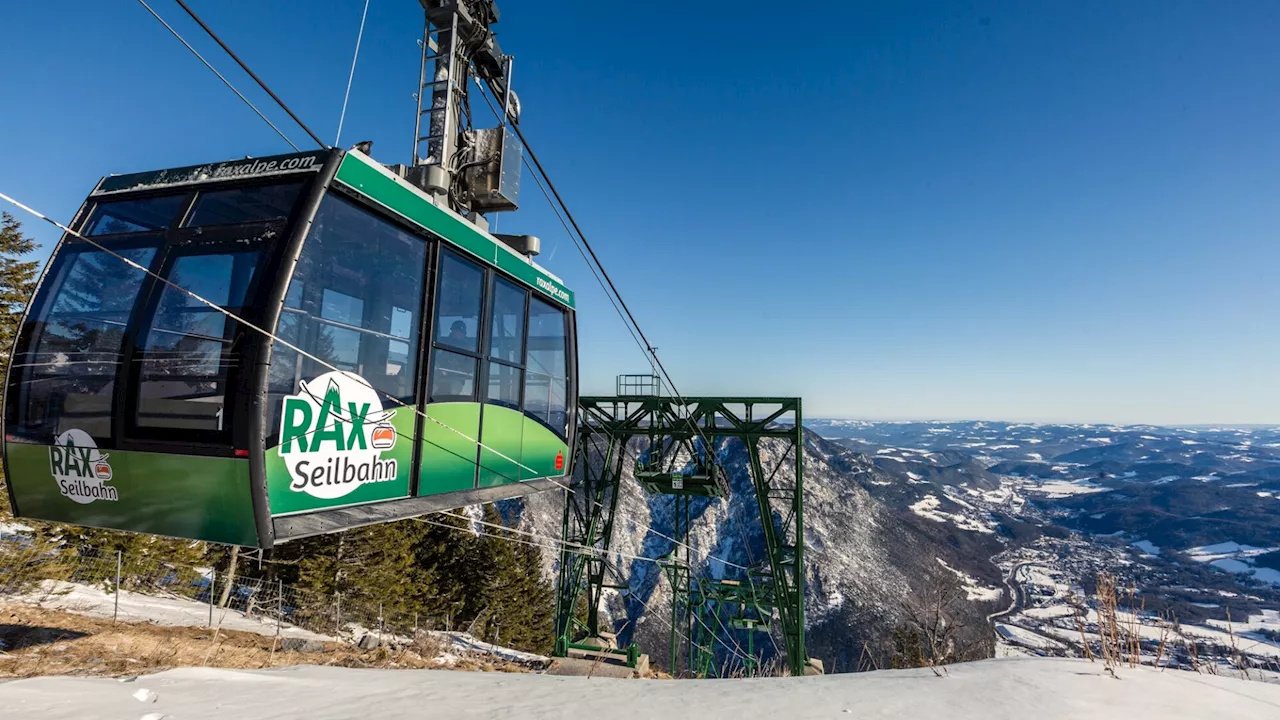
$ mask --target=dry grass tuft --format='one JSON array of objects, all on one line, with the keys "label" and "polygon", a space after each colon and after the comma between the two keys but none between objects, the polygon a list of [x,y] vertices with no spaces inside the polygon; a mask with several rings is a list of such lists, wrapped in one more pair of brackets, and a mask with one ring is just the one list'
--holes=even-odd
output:
[{"label": "dry grass tuft", "polygon": [[530,667],[495,659],[461,657],[446,665],[438,661],[442,648],[438,640],[424,634],[405,647],[364,651],[341,642],[325,643],[324,652],[304,653],[282,650],[278,638],[233,630],[197,627],[176,627],[139,623],[117,622],[22,604],[0,604],[0,678],[25,678],[46,675],[123,676],[157,672],[177,667],[204,665],[223,668],[252,669],[306,664],[369,668],[425,669],[447,667],[454,669],[509,672],[530,672]]}]

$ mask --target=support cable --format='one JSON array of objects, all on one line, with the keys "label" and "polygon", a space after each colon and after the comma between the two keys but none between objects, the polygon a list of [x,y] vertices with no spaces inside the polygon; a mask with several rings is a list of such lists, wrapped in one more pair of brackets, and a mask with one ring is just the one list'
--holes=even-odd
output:
[{"label": "support cable", "polygon": [[[10,203],[28,213],[57,227],[66,233],[81,240],[130,267],[173,289],[251,330],[262,335],[331,371],[346,372],[296,345],[253,323],[152,271],[148,268],[114,251],[92,238],[79,233],[7,195],[0,191],[0,199]],[[403,402],[391,394],[373,387],[369,382],[354,375],[373,391],[389,400],[397,406],[405,409],[456,434],[465,440],[493,453],[497,456],[533,473],[538,471],[468,435],[419,409]]]},{"label": "support cable", "polygon": [[[574,230],[568,233],[581,253],[585,250],[584,260],[604,289],[619,316],[628,327],[629,333],[633,328],[632,336],[641,347],[643,353],[651,358],[651,365],[660,373],[676,400],[683,405],[687,404],[656,352],[656,348],[649,341],[592,247],[587,238],[518,125],[512,121],[509,126],[513,129],[526,152],[525,166],[532,160],[535,171],[535,181],[540,175],[547,185],[545,189],[541,181],[537,183],[546,197],[548,188],[555,201],[551,203],[551,197],[547,198],[563,224],[568,223]],[[480,85],[480,94],[495,115],[506,125],[510,118],[496,107],[494,100],[490,98],[484,87]],[[690,427],[704,443],[705,452],[713,452],[714,446],[691,417],[686,419]]]},{"label": "support cable", "polygon": [[[587,240],[583,235],[579,241],[580,229],[577,235],[571,230],[566,219],[568,210],[561,199],[559,206],[552,198],[543,182],[544,178],[549,185],[550,181],[539,163],[536,168],[529,164],[529,157],[523,160],[526,168],[534,172],[533,176],[536,183],[582,257],[621,319],[626,328],[643,352],[652,356],[656,362],[656,357],[630,313],[628,309],[624,315],[625,304],[619,306],[623,301],[612,282],[608,280],[607,273],[602,277],[605,268],[601,265],[598,273],[596,266],[599,262],[597,257],[595,265],[588,257],[583,246]],[[477,80],[476,85],[482,97],[496,116],[502,115],[482,85]],[[697,425],[690,420],[690,425],[702,440],[707,453],[713,452],[714,446]],[[693,551],[695,550],[689,545],[666,535],[648,526],[648,531],[681,547]],[[749,568],[709,554],[704,552],[705,557],[716,560],[724,565],[745,571]],[[519,129],[512,123],[522,143],[536,163],[537,161]],[[567,491],[572,492],[572,488],[556,481],[550,480],[555,484]],[[625,457],[630,450],[622,442],[622,450]],[[598,501],[587,499],[603,509],[602,505]],[[674,385],[667,376],[669,386],[676,392]],[[682,404],[685,400],[677,394],[677,398]],[[577,223],[573,222],[573,227],[578,228]],[[595,253],[591,252],[591,257],[596,258]],[[627,322],[627,317],[631,317],[631,323]],[[565,214],[560,213],[562,206]],[[556,192],[556,199],[561,198]]]},{"label": "support cable", "polygon": [[352,62],[350,70],[334,144],[335,147],[339,146],[347,108],[362,40],[370,0],[365,0]]},{"label": "support cable", "polygon": [[144,0],[138,0],[141,5],[177,39],[242,101],[289,145],[296,151],[300,152],[300,148],[295,144],[245,96],[223,75],[208,61],[175,29],[170,25]]},{"label": "support cable", "polygon": [[[270,339],[329,370],[341,372],[339,368],[292,343],[187,289],[178,285],[134,261],[113,251],[94,239],[77,232],[65,225],[1,192],[0,199],[6,201],[38,218],[55,226],[64,232],[85,242],[112,257],[232,320]],[[379,390],[361,378],[365,385],[399,407],[405,409],[456,434],[462,438],[535,475],[538,471],[466,434],[416,407],[408,405],[389,393]],[[647,530],[692,550],[689,546],[666,536],[650,527],[640,523]],[[563,489],[570,491],[570,487],[553,478],[543,478]],[[716,558],[721,562],[732,565],[726,561]]]},{"label": "support cable", "polygon": [[190,7],[184,0],[174,0],[197,23],[268,95],[323,149],[329,148],[266,84]]}]

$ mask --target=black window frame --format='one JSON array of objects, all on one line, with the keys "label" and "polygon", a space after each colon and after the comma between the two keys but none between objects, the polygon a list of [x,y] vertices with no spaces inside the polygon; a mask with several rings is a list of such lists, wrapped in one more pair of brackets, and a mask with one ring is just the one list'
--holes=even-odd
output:
[{"label": "black window frame", "polygon": [[[471,358],[476,365],[470,402],[483,402],[481,388],[487,388],[487,369],[485,362],[488,349],[487,335],[488,330],[490,266],[451,248],[444,241],[437,241],[430,301],[430,340],[426,361],[428,371],[426,379],[426,392],[423,396],[427,402],[467,402],[464,395],[454,394],[446,396],[451,399],[435,401],[434,377],[436,369],[435,359],[437,350]],[[480,269],[481,273],[480,293],[481,297],[477,326],[476,350],[472,351],[439,341],[436,325],[444,264],[446,257]]]},{"label": "black window frame", "polygon": [[[430,313],[434,306],[431,301],[435,280],[434,260],[436,236],[410,226],[397,216],[390,214],[364,196],[354,193],[335,183],[326,187],[319,195],[314,205],[312,219],[322,211],[325,199],[331,195],[337,200],[400,232],[424,242],[422,288],[415,311],[420,314],[416,327],[418,338],[408,357],[415,378],[409,384],[409,395],[396,397],[396,401],[416,408],[425,396],[424,373],[429,370],[424,349],[430,346],[423,340],[431,325]],[[297,275],[296,268],[290,274],[288,283],[279,291],[280,313],[271,332],[279,337],[280,323],[290,313],[306,316],[320,325],[388,339],[413,345],[405,338],[309,313],[287,305],[288,292]],[[263,419],[267,447],[274,447],[276,432],[271,415],[268,411]],[[264,400],[278,391],[271,389],[270,367],[266,371]],[[312,290],[304,286],[299,302],[305,304]],[[304,252],[312,231],[309,227],[300,247],[300,252]],[[392,402],[385,391],[375,388],[386,403]],[[275,352],[267,349],[272,364],[276,362]],[[306,339],[298,337],[297,343],[305,349]],[[323,305],[323,286],[316,305]],[[264,344],[269,348],[274,343],[269,337]],[[363,303],[369,301],[366,296],[357,298]],[[343,369],[339,363],[333,362],[334,368]],[[417,456],[415,451],[414,460],[416,468]],[[331,371],[326,366],[322,372]]]},{"label": "black window frame", "polygon": [[[14,357],[27,356],[36,348],[43,332],[42,321],[56,301],[63,279],[58,276],[79,253],[96,251],[98,244],[112,251],[145,247],[155,248],[142,285],[130,308],[113,383],[109,437],[94,436],[99,448],[224,457],[239,456],[252,445],[250,415],[257,410],[247,399],[254,391],[258,365],[266,346],[252,335],[256,332],[242,324],[237,331],[242,342],[237,352],[238,371],[228,378],[224,405],[224,433],[187,429],[137,427],[140,349],[146,335],[140,326],[145,318],[149,328],[154,308],[166,285],[158,279],[190,243],[224,243],[227,235],[253,233],[264,228],[275,231],[272,236],[263,238],[256,267],[239,314],[245,321],[261,326],[262,302],[269,296],[289,232],[303,215],[311,213],[308,198],[324,179],[319,173],[303,180],[288,216],[274,220],[187,227],[192,213],[202,194],[250,187],[296,183],[296,177],[263,177],[88,196],[70,226],[78,233],[85,232],[98,207],[110,203],[171,196],[183,198],[166,229],[90,236],[91,242],[66,233],[60,241],[23,324]],[[16,370],[9,373],[9,396],[22,401],[6,403],[6,432],[18,440],[48,443],[57,435],[45,429],[30,431],[20,425],[25,398],[21,390],[25,374]]]},{"label": "black window frame", "polygon": [[[528,341],[528,323],[531,300],[531,292],[529,288],[496,271],[491,273],[486,284],[486,297],[488,304],[483,320],[485,350],[482,386],[484,390],[480,402],[513,409],[524,414],[525,392],[525,379],[528,373],[526,356]],[[493,356],[493,336],[492,326],[499,282],[503,282],[523,292],[519,357],[519,364]],[[495,364],[519,370],[518,397],[516,407],[512,408],[504,403],[489,403],[490,369]]]},{"label": "black window frame", "polygon": [[[255,332],[242,322],[230,321],[237,326],[223,331],[232,333],[231,349],[238,353],[236,363],[226,368],[220,368],[220,381],[224,383],[223,397],[223,429],[207,430],[144,425],[139,422],[143,361],[146,355],[145,340],[151,329],[168,285],[153,277],[144,292],[145,300],[136,306],[125,340],[123,378],[118,372],[114,405],[122,419],[121,441],[219,447],[230,452],[233,447],[244,447],[240,440],[246,415],[236,404],[236,397],[244,397],[252,381],[253,365],[246,354],[252,345],[248,334]],[[257,325],[254,309],[274,281],[265,271],[270,264],[271,256],[280,246],[268,240],[269,232],[280,238],[287,220],[268,222],[241,223],[218,226],[179,227],[171,233],[151,271],[166,279],[179,259],[199,255],[218,255],[236,247],[258,249],[258,257],[241,305],[228,311]],[[253,241],[245,242],[245,235],[253,237]]]},{"label": "black window frame", "polygon": [[[156,272],[164,256],[166,242],[164,230],[95,237],[95,242],[113,252],[146,249],[153,250],[146,273],[128,310],[118,352],[119,361],[115,372],[111,377],[112,396],[108,435],[104,437],[93,436],[99,446],[108,449],[118,447],[122,437],[121,416],[115,401],[121,381],[120,369],[127,364],[124,360],[130,332],[137,320],[140,302],[148,293],[153,280],[150,273]],[[24,326],[19,328],[20,341],[12,356],[14,360],[25,359],[38,348],[47,328],[47,322],[60,293],[69,278],[69,270],[82,254],[102,252],[96,245],[68,235],[59,248],[47,273],[50,287],[48,292],[39,292],[27,315]],[[58,433],[52,432],[47,436],[27,429],[21,420],[26,410],[28,396],[25,387],[27,380],[26,368],[11,368],[9,394],[15,401],[6,403],[10,409],[6,421],[6,434],[39,442],[52,442]],[[84,212],[78,225],[82,225],[93,214],[91,206]]]},{"label": "black window frame", "polygon": [[[572,441],[574,424],[571,416],[575,411],[577,393],[576,370],[576,342],[571,310],[538,294],[527,284],[505,273],[495,266],[470,257],[461,251],[447,246],[446,242],[440,242],[435,264],[436,269],[431,290],[431,341],[425,358],[428,368],[426,391],[423,396],[430,402],[473,402],[508,407],[537,422],[567,443]],[[535,299],[558,311],[564,324],[565,382],[567,428],[558,428],[527,410],[525,388],[529,372],[527,359],[530,313]],[[435,322],[440,288],[439,268],[443,267],[446,254],[481,269],[483,273],[481,312],[476,351],[468,351],[437,341]],[[492,327],[496,288],[501,280],[522,291],[524,296],[521,324],[520,359],[517,363],[492,356]],[[469,357],[478,364],[475,385],[469,401],[460,395],[450,395],[435,401],[433,382],[435,372],[434,353],[438,350]],[[512,408],[506,403],[489,403],[488,392],[492,368],[495,364],[520,370],[518,407]]]}]

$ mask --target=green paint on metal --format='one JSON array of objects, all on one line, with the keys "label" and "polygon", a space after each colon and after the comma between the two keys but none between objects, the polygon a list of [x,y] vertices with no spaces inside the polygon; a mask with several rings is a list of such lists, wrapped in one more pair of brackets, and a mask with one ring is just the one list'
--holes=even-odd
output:
[{"label": "green paint on metal", "polygon": [[431,403],[424,408],[428,419],[422,420],[423,436],[418,495],[422,496],[474,489],[476,480],[477,443],[473,440],[480,434],[480,404],[471,402]]},{"label": "green paint on metal", "polygon": [[[808,663],[804,631],[803,504],[804,444],[800,398],[704,397],[673,398],[643,395],[580,398],[577,459],[584,475],[566,497],[558,578],[555,654],[563,656],[571,645],[601,632],[598,610],[605,589],[626,584],[600,559],[608,556],[626,447],[631,440],[645,438],[651,447],[636,464],[651,476],[650,491],[674,495],[677,539],[687,543],[688,524],[679,518],[691,495],[712,494],[683,484],[687,477],[697,477],[699,463],[678,464],[696,456],[704,438],[714,447],[730,437],[745,445],[767,560],[745,576],[739,569],[725,569],[726,576],[717,580],[727,589],[711,592],[701,580],[689,583],[690,558],[678,548],[661,561],[675,590],[672,623],[689,642],[684,667],[698,675],[710,674],[716,652],[749,671],[759,660],[742,657],[733,640],[717,634],[724,612],[732,612],[726,625],[747,634],[747,655],[755,655],[754,631],[769,631],[772,612],[776,611],[789,669],[794,676],[804,674]],[[701,464],[708,479],[722,472],[709,452]],[[681,656],[673,632],[669,671],[676,673]],[[585,594],[586,621],[578,620],[579,599]],[[767,461],[761,454],[761,439],[771,438]],[[729,590],[730,582],[748,586],[747,591]],[[681,488],[670,481],[679,478]]]},{"label": "green paint on metal", "polygon": [[520,480],[528,480],[546,477],[556,477],[565,475],[565,469],[568,465],[568,446],[559,436],[536,420],[525,417],[522,441],[521,461],[525,467],[521,469]]},{"label": "green paint on metal", "polygon": [[518,482],[521,478],[523,449],[523,437],[527,419],[522,412],[509,408],[485,403],[483,411],[480,455],[479,488]]},{"label": "green paint on metal", "polygon": [[449,243],[510,274],[542,294],[567,307],[574,308],[574,293],[557,280],[526,261],[497,240],[457,215],[437,206],[423,193],[361,154],[349,152],[344,157],[337,174],[337,181],[376,202],[401,217],[443,238]]},{"label": "green paint on metal", "polygon": [[[419,495],[430,495],[565,475],[568,445],[549,429],[518,411],[497,405],[466,402],[428,404],[425,411],[430,419],[423,421],[422,471],[419,482]],[[479,437],[479,444],[472,439]]]},{"label": "green paint on metal", "polygon": [[[607,434],[601,436],[588,425],[580,424],[575,466],[582,473],[572,492],[566,493],[563,511],[561,536],[566,544],[560,554],[556,587],[557,603],[554,630],[555,635],[554,656],[565,657],[579,639],[600,637],[600,611],[604,590],[609,587],[627,588],[627,582],[608,561],[626,446]],[[604,456],[597,462],[590,461],[597,450]],[[571,547],[592,549],[580,552],[566,551]],[[580,606],[585,617],[579,618]]]},{"label": "green paint on metal", "polygon": [[334,370],[302,384],[297,394],[284,397],[278,444],[265,452],[269,503],[272,515],[276,516],[409,497],[416,409],[412,407],[383,408],[378,392],[357,375]]},{"label": "green paint on metal", "polygon": [[50,521],[247,546],[258,545],[251,498],[248,460],[113,450],[107,451],[85,446],[73,447],[9,443],[5,447],[12,487],[22,516]]}]

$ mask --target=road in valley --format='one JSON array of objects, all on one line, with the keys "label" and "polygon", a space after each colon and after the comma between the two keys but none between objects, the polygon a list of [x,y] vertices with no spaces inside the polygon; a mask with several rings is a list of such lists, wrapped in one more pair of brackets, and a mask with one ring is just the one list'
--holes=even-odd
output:
[{"label": "road in valley", "polygon": [[[995,624],[995,620],[1011,613],[1017,610],[1020,604],[1021,598],[1021,589],[1017,584],[1015,579],[1018,572],[1022,567],[1033,564],[1029,562],[1020,562],[1013,566],[1004,580],[1004,585],[1008,589],[1011,599],[1009,606],[1002,610],[987,615],[987,620],[994,630]],[[1002,639],[997,632],[997,636]]]}]

